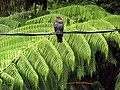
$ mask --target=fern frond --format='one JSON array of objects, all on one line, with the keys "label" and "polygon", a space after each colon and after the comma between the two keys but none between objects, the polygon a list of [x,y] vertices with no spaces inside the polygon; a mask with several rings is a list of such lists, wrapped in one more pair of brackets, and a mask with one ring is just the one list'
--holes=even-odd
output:
[{"label": "fern frond", "polygon": [[75,66],[75,58],[74,53],[72,49],[69,45],[65,40],[63,37],[63,41],[60,45],[56,40],[56,36],[51,36],[49,39],[53,44],[61,56],[63,61],[64,63],[65,61],[65,64],[69,67],[71,67],[72,71],[74,70]]},{"label": "fern frond", "polygon": [[0,78],[0,90],[3,90],[2,86],[3,82],[2,78],[1,80]]},{"label": "fern frond", "polygon": [[20,26],[20,22],[10,19],[6,17],[7,18],[0,19],[0,24],[3,24],[8,26],[12,29],[18,28]]},{"label": "fern frond", "polygon": [[45,23],[41,23],[39,24],[32,24],[20,27],[21,28],[14,29],[8,33],[34,33],[41,32],[45,32],[52,31],[50,32],[55,31],[53,29],[55,28],[53,28],[51,23],[47,23],[43,24]]},{"label": "fern frond", "polygon": [[64,7],[54,10],[51,11],[51,14],[55,13],[64,15],[74,19],[75,20],[79,21],[81,18],[82,21],[86,20],[84,21],[91,19],[91,15],[89,11],[83,6],[75,5],[71,6]]},{"label": "fern frond", "polygon": [[120,72],[117,77],[117,79],[115,85],[115,90],[120,90]]},{"label": "fern frond", "polygon": [[26,78],[26,80],[30,81],[30,83],[28,84],[34,85],[35,88],[39,87],[38,86],[39,81],[37,73],[35,71],[25,56],[21,51],[20,56],[17,62],[16,63],[17,68],[22,75]]},{"label": "fern frond", "polygon": [[85,5],[85,8],[89,11],[92,16],[92,20],[95,19],[101,19],[111,14],[107,12],[101,7],[96,5]]},{"label": "fern frond", "polygon": [[[92,21],[87,22],[94,27],[99,30],[106,29],[107,30],[111,29],[115,29],[116,28],[112,25],[115,25],[107,21],[103,20],[90,20]],[[102,35],[105,37],[106,41],[111,41],[116,43],[116,45],[117,43],[120,48],[120,36],[118,32],[112,32],[110,33],[103,33]]]},{"label": "fern frond", "polygon": [[38,47],[38,49],[43,58],[45,59],[48,64],[50,64],[50,65],[54,71],[58,76],[58,81],[60,78],[61,74],[63,70],[63,64],[62,59],[60,55],[57,50],[50,41],[45,38],[46,39],[43,39],[39,42]]},{"label": "fern frond", "polygon": [[43,15],[45,16],[38,17],[34,19],[28,20],[26,23],[27,25],[30,24],[43,23],[54,23],[54,22],[56,18],[56,16],[61,16],[63,18],[65,26],[66,25],[70,25],[74,23],[74,21],[68,17],[60,14],[49,14],[47,15]]},{"label": "fern frond", "polygon": [[32,47],[27,48],[25,51],[25,56],[26,56],[28,60],[34,68],[38,73],[39,75],[43,75],[45,77],[45,81],[46,81],[49,73],[49,69],[47,64],[46,63],[44,59],[40,54],[37,49],[38,48],[36,48],[32,46]]},{"label": "fern frond", "polygon": [[14,88],[18,89],[19,90],[23,90],[23,84],[24,86],[23,80],[19,73],[18,72],[18,71],[15,66],[15,64],[12,64],[7,68],[6,69],[4,72],[8,74],[14,78]]},{"label": "fern frond", "polygon": [[77,76],[80,81],[83,76],[84,78],[85,73],[84,62],[83,60],[78,60],[80,61],[76,62],[77,68]]},{"label": "fern frond", "polygon": [[104,18],[103,19],[109,22],[115,27],[116,27],[120,28],[120,15],[109,15],[108,17]]},{"label": "fern frond", "polygon": [[83,6],[77,5],[74,5],[70,6],[64,7],[54,10],[51,11],[52,15],[54,13],[56,13],[68,16],[68,17],[72,18],[78,22],[91,20],[94,19],[100,19],[105,17],[109,15],[105,10],[98,6],[94,5],[87,5]]},{"label": "fern frond", "polygon": [[2,80],[7,84],[8,87],[9,85],[9,90],[13,90],[14,86],[14,78],[12,77],[8,74],[4,72],[2,72],[1,75]]},{"label": "fern frond", "polygon": [[8,26],[3,24],[0,24],[0,33],[5,33],[11,30],[12,29]]},{"label": "fern frond", "polygon": [[[97,52],[97,50],[102,52],[106,57],[107,59],[108,53],[108,45],[105,39],[102,35],[103,34],[97,33],[99,34],[85,34],[84,36],[85,38],[88,42],[91,48],[95,48],[93,49],[96,50]],[[92,30],[96,30],[96,28],[92,27],[89,23],[85,22],[85,23],[76,24],[76,29],[79,30],[87,31]]]},{"label": "fern frond", "polygon": [[85,76],[86,75],[90,74],[92,78],[93,73],[97,72],[96,71],[96,64],[95,55],[95,51],[93,50],[91,51],[93,52],[91,56],[91,61],[89,65],[87,63],[85,67],[86,67],[85,70],[86,71],[88,72],[85,72]]}]

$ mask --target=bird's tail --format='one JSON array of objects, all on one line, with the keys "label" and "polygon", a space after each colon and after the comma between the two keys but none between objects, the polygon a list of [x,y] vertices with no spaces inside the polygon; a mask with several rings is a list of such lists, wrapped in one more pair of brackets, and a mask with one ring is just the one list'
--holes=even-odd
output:
[{"label": "bird's tail", "polygon": [[57,42],[61,43],[62,41],[62,35],[58,34],[60,35],[57,35]]}]

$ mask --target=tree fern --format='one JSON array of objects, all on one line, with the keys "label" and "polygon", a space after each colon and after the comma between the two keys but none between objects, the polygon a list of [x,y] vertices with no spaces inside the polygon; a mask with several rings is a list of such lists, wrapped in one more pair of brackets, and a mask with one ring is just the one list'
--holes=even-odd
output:
[{"label": "tree fern", "polygon": [[24,85],[23,80],[18,72],[18,71],[15,66],[15,64],[11,64],[9,67],[4,70],[4,72],[8,74],[14,78],[14,88],[18,90],[23,90],[23,83]]},{"label": "tree fern", "polygon": [[6,25],[0,24],[0,33],[5,33],[11,30],[11,28],[10,27]]},{"label": "tree fern", "polygon": [[120,15],[109,15],[108,17],[104,18],[103,19],[109,22],[115,27],[116,27],[120,28]]},{"label": "tree fern", "polygon": [[46,78],[44,78],[46,81],[49,73],[49,68],[44,59],[39,53],[37,49],[37,48],[32,46],[32,47],[27,48],[25,51],[25,56],[26,56],[28,60],[36,71],[37,71],[39,75],[42,75]]},{"label": "tree fern", "polygon": [[54,23],[54,21],[56,18],[56,16],[61,16],[63,18],[65,25],[70,25],[74,23],[74,21],[68,17],[60,14],[50,14],[42,16],[41,16],[34,19],[29,20],[25,23],[27,24],[31,24],[40,23]]},{"label": "tree fern", "polygon": [[20,22],[16,21],[12,19],[10,19],[6,17],[7,18],[1,18],[0,20],[0,24],[3,24],[8,26],[12,29],[18,28],[20,26]]},{"label": "tree fern", "polygon": [[6,83],[9,88],[9,90],[13,90],[14,86],[14,78],[9,75],[9,74],[2,72],[1,75],[1,77],[4,82],[5,83]]},{"label": "tree fern", "polygon": [[69,6],[61,8],[51,11],[52,15],[54,13],[56,13],[68,16],[69,17],[74,19],[75,20],[79,21],[81,18],[83,22],[85,20],[91,19],[91,16],[90,12],[88,12],[86,8],[84,6],[74,5],[73,6]]},{"label": "tree fern", "polygon": [[69,67],[71,67],[72,71],[74,70],[75,64],[75,58],[74,53],[72,49],[69,45],[65,40],[65,38],[61,44],[57,43],[56,38],[57,37],[53,36],[52,37],[51,36],[49,40],[50,40],[53,44],[57,50],[60,54],[64,63]]},{"label": "tree fern", "polygon": [[46,39],[42,39],[38,45],[38,49],[39,51],[42,56],[43,58],[44,56],[44,58],[49,65],[50,63],[50,65],[58,76],[58,80],[59,80],[63,69],[63,64],[62,59],[60,55],[56,49],[51,42]]},{"label": "tree fern", "polygon": [[83,6],[77,5],[72,5],[74,6],[69,6],[61,8],[54,10],[51,11],[51,13],[56,13],[60,14],[65,15],[72,18],[78,22],[91,20],[94,19],[98,19],[103,18],[109,15],[106,11],[105,13],[105,10],[97,6],[93,5],[87,5]]},{"label": "tree fern", "polygon": [[120,88],[120,72],[117,77],[116,83],[115,86],[115,90],[119,90]]},{"label": "tree fern", "polygon": [[0,90],[2,90],[2,87],[3,81],[4,80],[0,79]]},{"label": "tree fern", "polygon": [[92,19],[101,19],[105,17],[110,15],[110,13],[106,12],[102,7],[94,5],[85,5],[85,8],[91,13],[92,17]]},{"label": "tree fern", "polygon": [[[103,34],[85,34],[84,36],[85,38],[88,42],[91,48],[95,48],[93,49],[96,50],[101,51],[107,58],[108,52],[108,47],[107,43],[105,39],[102,35]],[[88,31],[92,29],[92,30],[96,30],[97,29],[91,26],[91,25],[86,22],[84,23],[76,24],[76,29],[83,31]]]},{"label": "tree fern", "polygon": [[35,71],[27,59],[24,54],[21,53],[19,58],[16,63],[16,65],[19,71],[22,75],[23,76],[29,81],[30,81],[30,83],[32,86],[33,84],[36,89],[38,86],[39,81],[37,73]]},{"label": "tree fern", "polygon": [[[104,20],[92,20],[87,23],[89,23],[94,27],[99,30],[106,29],[107,30],[111,29],[115,29],[115,26],[112,26],[114,25],[109,22]],[[119,40],[120,37],[118,32],[113,32],[111,33],[106,33],[102,34],[105,38],[107,41],[111,41],[116,43],[116,45],[117,43],[120,48],[120,38]]]}]

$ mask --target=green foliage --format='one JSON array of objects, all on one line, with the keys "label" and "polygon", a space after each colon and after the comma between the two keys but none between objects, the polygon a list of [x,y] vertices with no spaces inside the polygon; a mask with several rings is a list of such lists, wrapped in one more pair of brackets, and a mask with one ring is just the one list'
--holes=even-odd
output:
[{"label": "green foliage", "polygon": [[1,77],[3,80],[7,85],[8,87],[9,85],[9,90],[13,90],[14,82],[14,78],[9,75],[9,74],[2,72]]},{"label": "green foliage", "polygon": [[6,25],[12,29],[18,28],[20,26],[20,22],[14,20],[6,17],[7,18],[1,18],[0,20],[0,24],[2,24]]},{"label": "green foliage", "polygon": [[[96,60],[95,56],[96,52],[100,51],[105,57],[106,61],[116,64],[115,60],[110,61],[113,56],[109,52],[108,43],[109,41],[114,42],[120,47],[120,36],[118,32],[112,32],[114,33],[90,34],[64,34],[62,43],[57,43],[56,36],[36,36],[32,37],[28,36],[24,37],[22,36],[11,37],[13,36],[1,37],[0,40],[0,69],[1,75],[0,84],[0,88],[2,88],[4,82],[9,89],[22,90],[27,90],[31,89],[35,90],[67,90],[67,86],[66,84],[68,81],[69,75],[72,71],[77,77],[79,81],[86,75],[93,75],[96,71]],[[50,32],[54,32],[53,24],[56,16],[60,16],[63,18],[65,25],[65,31],[77,30],[78,31],[100,30],[103,29],[113,29],[116,27],[120,28],[120,19],[119,15],[111,15],[104,10],[100,7],[92,5],[86,5],[82,6],[76,5],[72,5],[74,6],[69,6],[56,9],[51,11],[51,14],[44,15],[33,19],[30,19],[32,15],[31,12],[27,12],[17,13],[13,15],[6,17],[0,17],[0,31],[3,33],[35,33]],[[116,83],[116,90],[119,90],[119,74]],[[78,23],[82,21],[84,23]]]},{"label": "green foliage", "polygon": [[[118,25],[119,21],[116,21],[116,23],[112,24],[114,21],[111,23],[107,21],[103,20],[92,20],[87,23],[89,23],[94,27],[99,30],[106,29],[107,30],[111,29],[115,29],[115,26],[112,25]],[[120,37],[119,32],[114,32],[110,33],[106,33],[102,34],[105,38],[107,41],[110,41],[115,42],[120,48],[120,38],[119,40]],[[109,20],[110,20],[110,19],[109,18]],[[115,19],[114,18],[114,20],[115,20]]]},{"label": "green foliage", "polygon": [[109,22],[115,27],[120,28],[120,21],[119,23],[120,19],[120,15],[111,15],[103,19]]},{"label": "green foliage", "polygon": [[120,72],[117,77],[116,83],[115,86],[115,90],[119,90],[120,88]]},{"label": "green foliage", "polygon": [[70,25],[74,23],[74,21],[68,17],[60,14],[50,14],[42,16],[41,16],[34,19],[28,20],[26,23],[27,25],[30,24],[43,23],[54,23],[54,21],[56,18],[56,16],[61,16],[64,20],[65,25]]},{"label": "green foliage", "polygon": [[23,77],[29,81],[31,85],[34,85],[36,89],[38,87],[38,83],[39,81],[37,73],[35,71],[31,65],[28,61],[24,54],[21,53],[19,58],[17,62],[16,61],[16,66]]},{"label": "green foliage", "polygon": [[62,59],[60,55],[56,49],[51,42],[46,39],[42,39],[39,44],[38,46],[38,50],[40,53],[44,58],[48,64],[52,67],[54,71],[58,76],[58,80],[59,80],[63,69],[63,64]]},{"label": "green foliage", "polygon": [[100,7],[93,5],[87,5],[83,6],[77,5],[72,5],[74,6],[69,6],[61,8],[54,10],[51,11],[52,14],[56,13],[60,14],[65,15],[73,19],[77,22],[82,22],[94,19],[100,19],[105,17],[109,15],[108,13],[104,11],[105,10]]},{"label": "green foliage", "polygon": [[5,33],[11,30],[12,29],[8,26],[3,24],[0,24],[0,33]]},{"label": "green foliage", "polygon": [[49,73],[49,68],[46,63],[44,59],[38,51],[37,48],[32,46],[32,47],[27,48],[25,51],[25,55],[28,59],[28,60],[36,71],[37,71],[39,75],[43,75],[45,78],[46,81]]}]

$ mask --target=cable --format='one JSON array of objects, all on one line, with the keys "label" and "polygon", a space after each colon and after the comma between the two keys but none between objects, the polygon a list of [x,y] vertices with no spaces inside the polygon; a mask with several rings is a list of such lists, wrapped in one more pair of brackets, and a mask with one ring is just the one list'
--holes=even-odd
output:
[{"label": "cable", "polygon": [[87,31],[79,31],[77,30],[73,31],[69,31],[60,33],[54,32],[48,32],[34,33],[1,33],[0,36],[37,36],[46,35],[50,35],[63,34],[87,34],[100,33],[106,33],[111,32],[120,31],[120,29],[113,29],[111,30],[101,30]]}]

